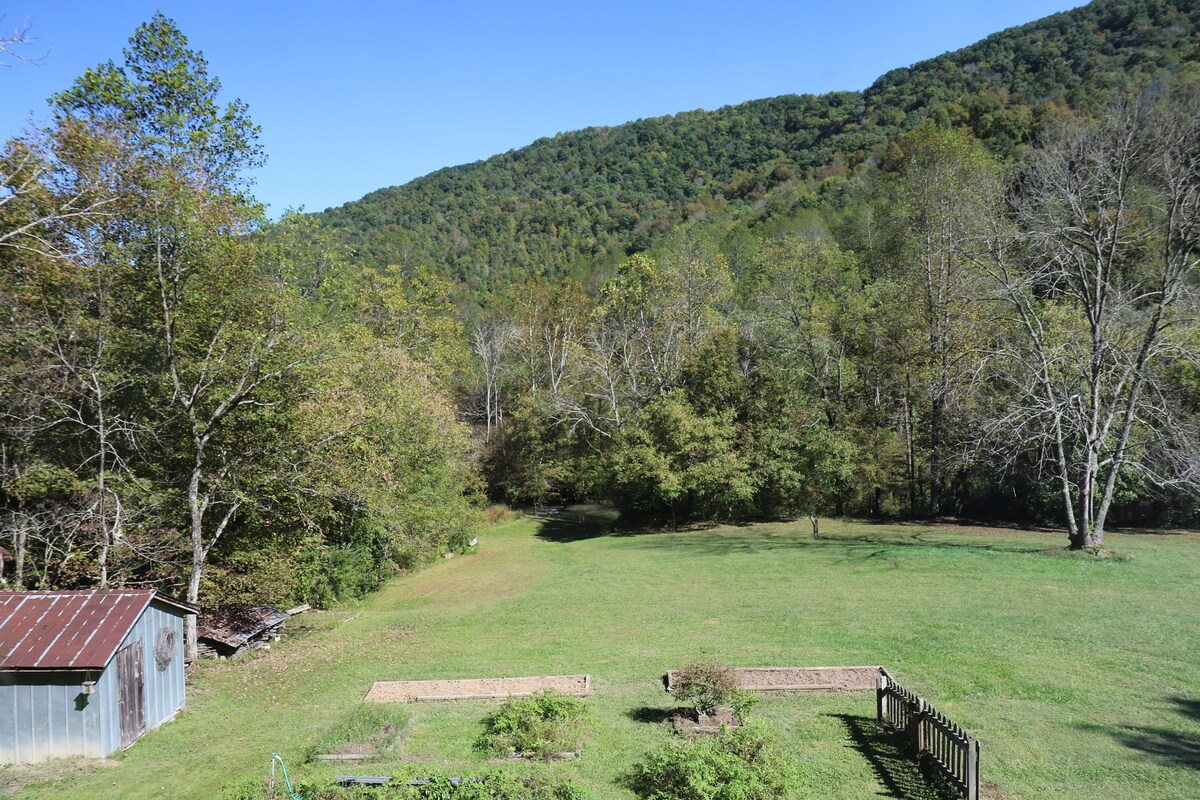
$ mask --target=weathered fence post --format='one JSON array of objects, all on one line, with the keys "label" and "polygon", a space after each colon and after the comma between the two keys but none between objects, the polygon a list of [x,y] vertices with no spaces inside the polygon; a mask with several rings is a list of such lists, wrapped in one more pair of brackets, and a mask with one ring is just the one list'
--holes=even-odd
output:
[{"label": "weathered fence post", "polygon": [[918,697],[914,722],[916,730],[917,751],[918,761],[926,751],[927,743],[924,721],[926,713],[925,708],[925,702],[923,698]]},{"label": "weathered fence post", "polygon": [[877,678],[877,720],[881,727],[888,727],[887,722],[887,699],[886,695],[887,683],[887,677],[881,674]]},{"label": "weathered fence post", "polygon": [[980,743],[972,737],[967,738],[967,800],[979,800],[980,796],[979,759],[980,751]]}]

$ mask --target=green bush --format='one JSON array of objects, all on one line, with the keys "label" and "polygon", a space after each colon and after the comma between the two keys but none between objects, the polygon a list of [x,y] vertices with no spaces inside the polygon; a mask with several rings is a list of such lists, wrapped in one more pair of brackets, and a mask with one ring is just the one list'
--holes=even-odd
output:
[{"label": "green bush", "polygon": [[700,660],[689,664],[676,673],[673,682],[674,695],[682,701],[691,704],[699,714],[708,714],[720,707],[728,707],[738,689],[737,678],[731,669],[713,660]]},{"label": "green bush", "polygon": [[427,800],[589,800],[590,795],[580,788],[568,782],[557,783],[546,779],[522,779],[497,771],[484,774],[481,780],[465,782],[455,785],[445,778],[438,778],[432,783],[421,787],[410,796]]},{"label": "green bush", "polygon": [[[306,782],[293,786],[302,800],[591,800],[592,795],[570,782],[557,782],[542,777],[524,778],[498,770],[489,770],[480,775],[467,775],[465,781],[453,784],[450,774],[414,764],[393,775],[393,782],[380,786],[329,787]],[[269,790],[262,779],[237,783],[226,788],[220,800],[279,800],[287,795],[283,789]],[[414,777],[430,779],[418,786],[410,785]]]},{"label": "green bush", "polygon": [[294,585],[292,595],[295,600],[309,603],[319,608],[327,608],[340,601],[360,598],[377,588],[394,573],[389,565],[379,559],[367,544],[331,546],[318,540],[309,540],[297,552],[293,574]]},{"label": "green bush", "polygon": [[737,689],[730,698],[729,703],[736,719],[739,724],[745,724],[747,720],[749,712],[761,699],[760,695],[754,692],[741,689]]},{"label": "green bush", "polygon": [[712,737],[677,740],[651,753],[634,769],[633,788],[645,800],[777,800],[791,796],[796,782],[791,766],[781,757],[777,746],[769,737],[750,726],[744,726],[733,730],[725,730]]},{"label": "green bush", "polygon": [[578,750],[581,744],[583,721],[587,706],[580,700],[554,690],[545,690],[529,697],[515,698],[503,704],[499,709],[484,720],[485,732],[477,742],[477,747],[503,755],[515,754],[543,758],[559,752]]}]

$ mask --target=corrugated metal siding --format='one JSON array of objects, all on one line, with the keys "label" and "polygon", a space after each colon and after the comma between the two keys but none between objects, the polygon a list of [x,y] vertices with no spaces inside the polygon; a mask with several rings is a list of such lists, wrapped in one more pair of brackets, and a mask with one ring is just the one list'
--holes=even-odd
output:
[{"label": "corrugated metal siding", "polygon": [[[117,706],[117,679],[114,659],[101,673],[92,673],[97,689],[81,703],[83,672],[0,672],[0,763],[22,763],[72,755],[107,756],[120,750],[120,721]],[[185,704],[183,649],[183,619],[179,611],[154,601],[138,619],[118,649],[138,642],[143,649],[145,713],[147,730],[155,728],[174,717]],[[176,653],[166,670],[159,671],[154,655],[155,640],[159,629],[166,626],[176,630]]]},{"label": "corrugated metal siding", "polygon": [[39,672],[35,673],[7,673],[0,676],[0,763],[24,763],[65,756],[102,756],[112,752],[105,749],[101,721],[111,716],[105,694],[98,692],[85,698],[81,693],[84,674],[77,672]]}]

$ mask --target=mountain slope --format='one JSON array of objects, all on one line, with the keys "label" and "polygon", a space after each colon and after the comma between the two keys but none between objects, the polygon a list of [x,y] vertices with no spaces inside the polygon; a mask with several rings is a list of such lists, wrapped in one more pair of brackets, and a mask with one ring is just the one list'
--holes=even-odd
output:
[{"label": "mountain slope", "polygon": [[399,187],[385,188],[317,216],[343,236],[363,263],[431,264],[474,290],[483,291],[526,273],[563,274],[578,266],[613,259],[651,246],[658,237],[689,218],[708,216],[750,220],[804,205],[813,178],[870,165],[890,137],[932,118],[940,123],[968,126],[995,151],[1008,155],[1025,143],[1044,117],[1067,107],[1088,110],[1132,81],[1141,84],[1200,60],[1200,4],[1197,0],[1103,0],[999,33],[967,48],[885,74],[865,91],[779,97],[752,101],[711,112],[697,111],[566,133],[476,163],[443,169]]}]

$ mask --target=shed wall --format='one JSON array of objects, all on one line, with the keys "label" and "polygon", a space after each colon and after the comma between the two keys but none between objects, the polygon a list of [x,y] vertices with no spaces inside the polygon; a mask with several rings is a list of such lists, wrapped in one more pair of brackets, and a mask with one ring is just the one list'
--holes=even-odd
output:
[{"label": "shed wall", "polygon": [[100,688],[91,696],[82,696],[82,682],[86,676],[81,672],[0,672],[0,763],[28,763],[54,757],[77,756],[103,756],[109,754],[105,740],[102,721],[112,716],[108,699],[114,695]]}]

